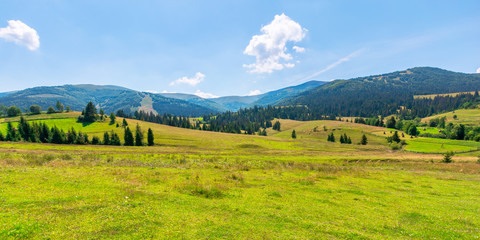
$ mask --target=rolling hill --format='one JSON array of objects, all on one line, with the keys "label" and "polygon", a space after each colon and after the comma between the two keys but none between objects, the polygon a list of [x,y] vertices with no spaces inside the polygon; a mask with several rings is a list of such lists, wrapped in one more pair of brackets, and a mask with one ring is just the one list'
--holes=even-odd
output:
[{"label": "rolling hill", "polygon": [[46,110],[49,106],[54,106],[57,100],[61,101],[65,106],[69,106],[72,110],[81,111],[90,100],[96,104],[97,108],[103,108],[107,113],[119,110],[123,110],[127,113],[139,110],[149,111],[162,114],[167,113],[178,115],[198,116],[204,114],[214,113],[218,111],[201,106],[179,99],[169,98],[156,94],[140,92],[125,88],[116,86],[104,86],[84,84],[82,85],[69,85],[49,87],[39,87],[31,88],[9,94],[0,98],[0,103],[9,106],[15,105],[21,108],[27,108],[32,105],[40,105],[42,109]]},{"label": "rolling hill", "polygon": [[364,116],[369,117],[381,115],[386,116],[395,113],[402,107],[406,106],[407,108],[413,104],[415,95],[438,94],[446,93],[475,91],[480,89],[480,74],[470,74],[453,72],[437,68],[427,67],[419,67],[401,71],[379,75],[365,77],[361,77],[348,80],[336,80],[303,92],[293,97],[287,99],[277,104],[277,106],[296,105],[304,105],[310,108],[314,112],[325,115],[358,116]]},{"label": "rolling hill", "polygon": [[316,81],[310,81],[296,86],[292,86],[273,91],[268,92],[263,94],[251,96],[231,96],[209,99],[223,106],[227,110],[232,111],[236,111],[242,108],[246,108],[255,106],[263,106],[274,105],[284,100],[294,96],[310,89],[323,85],[326,82]]}]

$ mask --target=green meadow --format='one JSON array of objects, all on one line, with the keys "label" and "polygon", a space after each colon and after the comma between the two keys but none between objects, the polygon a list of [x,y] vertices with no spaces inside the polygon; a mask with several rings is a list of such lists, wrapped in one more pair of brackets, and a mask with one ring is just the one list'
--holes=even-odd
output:
[{"label": "green meadow", "polygon": [[[145,147],[40,144],[19,142],[0,142],[0,239],[285,239],[480,239],[480,183],[480,165],[475,154],[480,145],[475,142],[405,137],[407,144],[404,150],[392,151],[384,138],[391,133],[382,128],[336,121],[316,121],[304,122],[281,120],[281,131],[268,130],[268,137],[190,130],[127,119],[130,128],[139,124],[144,131],[151,127],[155,136],[155,146]],[[123,128],[104,121],[85,125],[76,122],[75,112],[67,116],[31,116],[30,121],[44,122],[66,130],[73,127],[92,136],[103,136],[103,132],[112,130],[123,135]],[[450,150],[461,152],[474,151],[467,155],[458,154],[453,157],[454,163],[442,163],[442,154],[430,154]],[[338,144],[339,134],[348,134],[354,144]],[[367,136],[369,142],[366,146],[358,144],[363,133]],[[337,139],[337,143],[327,142],[327,135],[333,132]],[[297,134],[297,139],[290,138],[293,128]],[[7,126],[3,122],[0,127],[3,132]]]}]

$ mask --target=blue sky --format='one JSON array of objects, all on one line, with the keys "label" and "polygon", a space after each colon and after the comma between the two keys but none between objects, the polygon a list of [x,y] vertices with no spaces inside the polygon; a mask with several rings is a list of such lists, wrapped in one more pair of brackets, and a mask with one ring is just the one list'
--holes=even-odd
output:
[{"label": "blue sky", "polygon": [[432,66],[460,72],[473,73],[480,70],[480,0],[448,1],[202,1],[65,1],[61,0],[25,1],[20,0],[10,1],[0,0],[0,92],[22,89],[37,86],[87,83],[106,85],[117,85],[141,91],[195,93],[205,96],[245,95],[268,91],[313,80],[325,81],[385,73],[417,66]]}]

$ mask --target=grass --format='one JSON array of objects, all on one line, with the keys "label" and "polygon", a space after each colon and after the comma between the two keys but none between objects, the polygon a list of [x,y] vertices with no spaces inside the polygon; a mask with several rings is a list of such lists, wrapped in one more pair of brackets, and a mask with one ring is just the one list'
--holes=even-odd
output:
[{"label": "grass", "polygon": [[[478,125],[480,117],[480,109],[460,109],[454,111],[436,115],[422,119],[422,122],[428,123],[430,119],[436,118],[439,117],[446,117],[446,123],[450,122],[454,124],[474,125]],[[455,120],[453,117],[455,114],[457,117]]]},{"label": "grass", "polygon": [[[282,132],[269,130],[269,137],[240,135],[198,131],[140,122],[143,129],[152,128],[156,136],[156,146],[149,147],[89,146],[0,142],[0,239],[6,239],[208,239],[471,239],[480,237],[480,201],[480,167],[475,156],[453,156],[454,163],[441,163],[442,156],[389,150],[381,128],[334,121],[302,122],[282,120]],[[325,137],[333,131],[336,137],[345,132],[356,143],[362,134],[367,134],[370,143],[366,146],[329,143]],[[94,123],[81,130],[93,134],[109,123]],[[472,142],[449,142],[443,144],[469,148],[477,148]],[[290,138],[291,129],[297,130],[297,140]],[[67,123],[51,119],[63,127],[69,127]],[[422,137],[411,141],[424,144]],[[127,120],[131,126],[137,125],[135,120]],[[312,130],[318,125],[318,133]]]}]

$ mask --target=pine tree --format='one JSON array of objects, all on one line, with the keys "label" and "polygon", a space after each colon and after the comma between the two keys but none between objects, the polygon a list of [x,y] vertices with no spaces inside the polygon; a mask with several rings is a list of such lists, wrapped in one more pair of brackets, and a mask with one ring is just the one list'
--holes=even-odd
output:
[{"label": "pine tree", "polygon": [[[118,134],[112,131],[111,136],[111,145],[119,146],[121,145],[120,138]],[[132,138],[133,140],[133,135]]]},{"label": "pine tree", "polygon": [[104,108],[100,108],[99,113],[100,117],[100,121],[101,119],[103,122],[105,113],[103,109]]},{"label": "pine tree", "polygon": [[350,137],[348,137],[347,142],[347,144],[352,144],[352,141]]},{"label": "pine tree", "polygon": [[109,145],[111,144],[110,140],[110,136],[109,136],[108,132],[106,132],[104,133],[103,144],[105,145]]},{"label": "pine tree", "polygon": [[51,143],[59,144],[63,144],[65,141],[64,136],[63,138],[62,133],[56,126],[52,129],[51,133],[52,131],[52,138]]},{"label": "pine tree", "polygon": [[126,127],[125,130],[124,137],[125,145],[128,146],[134,146],[134,138],[132,132],[131,132],[129,127]]},{"label": "pine tree", "polygon": [[364,135],[366,134],[363,134],[360,144],[363,145],[367,145],[368,141],[366,136]]},{"label": "pine tree", "polygon": [[148,146],[153,146],[154,144],[154,135],[152,130],[151,129],[150,127],[148,130],[147,142],[148,140]]},{"label": "pine tree", "polygon": [[16,130],[11,123],[12,122],[8,122],[7,126],[7,130],[6,141],[19,141],[19,137]]},{"label": "pine tree", "polygon": [[296,134],[295,130],[293,130],[291,136],[293,139],[296,139]]},{"label": "pine tree", "polygon": [[340,140],[339,138],[340,143],[343,143],[341,144],[345,143],[345,141],[343,135],[340,135]]},{"label": "pine tree", "polygon": [[125,118],[123,120],[122,127],[124,127],[128,126],[128,124]]},{"label": "pine tree", "polygon": [[112,112],[111,111],[110,118],[110,125],[116,124],[115,123],[116,117],[114,113]]},{"label": "pine tree", "polygon": [[95,122],[97,117],[97,112],[96,108],[91,101],[86,105],[85,111],[84,109],[84,114],[83,121],[86,122]]},{"label": "pine tree", "polygon": [[100,139],[96,136],[95,135],[92,139],[91,143],[92,145],[96,145],[100,144]]},{"label": "pine tree", "polygon": [[397,132],[396,130],[392,136],[391,140],[397,143],[399,143],[401,140],[398,134],[398,130]]},{"label": "pine tree", "polygon": [[144,143],[143,142],[144,137],[140,127],[138,123],[136,127],[135,140],[135,146],[143,146]]}]

